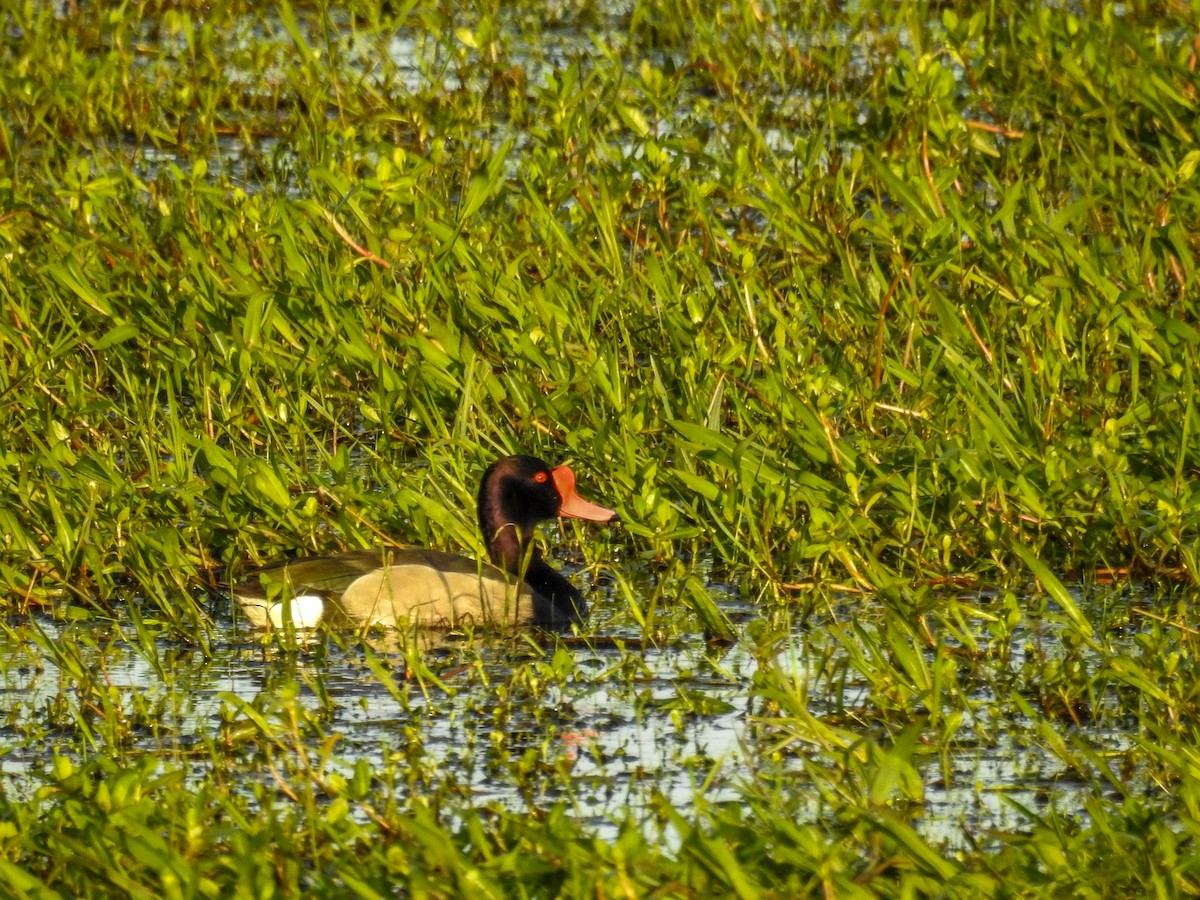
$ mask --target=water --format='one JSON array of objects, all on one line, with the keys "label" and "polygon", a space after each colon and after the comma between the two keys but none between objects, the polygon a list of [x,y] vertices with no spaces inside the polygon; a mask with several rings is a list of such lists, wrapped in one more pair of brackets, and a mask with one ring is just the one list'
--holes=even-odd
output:
[{"label": "water", "polygon": [[[700,803],[737,802],[747,784],[782,785],[814,819],[822,813],[821,790],[810,774],[839,767],[843,751],[807,739],[793,709],[773,709],[764,679],[796,687],[804,712],[823,727],[889,744],[908,723],[882,713],[884,691],[849,663],[857,648],[846,643],[852,623],[835,619],[796,623],[766,658],[750,636],[761,624],[757,610],[735,600],[724,602],[744,637],[730,646],[711,647],[698,637],[644,644],[607,597],[598,603],[594,618],[606,622],[594,643],[536,643],[522,636],[442,644],[419,655],[441,685],[414,677],[403,647],[390,637],[321,636],[294,652],[234,626],[220,600],[213,653],[162,639],[145,649],[125,636],[135,634],[129,624],[69,624],[43,616],[10,624],[0,635],[0,769],[6,794],[28,798],[58,754],[76,757],[103,754],[129,760],[149,754],[202,780],[217,765],[226,777],[272,785],[280,759],[323,759],[322,771],[350,778],[360,760],[374,770],[393,762],[402,780],[386,789],[400,802],[410,793],[443,792],[473,804],[498,803],[517,811],[565,800],[577,818],[606,835],[627,815],[649,822],[656,797],[687,815]],[[1035,722],[1011,715],[1011,702],[991,677],[979,680],[971,694],[942,711],[965,710],[952,738],[943,749],[913,755],[924,800],[900,797],[921,834],[948,848],[1031,826],[1025,810],[1075,814],[1102,787],[1075,771],[1037,733]],[[1096,709],[1080,725],[1058,717],[1064,741],[1083,741],[1097,753],[1115,755],[1129,748],[1129,737]],[[1042,632],[1025,631],[1014,636],[1003,668],[1013,673],[1063,646]],[[856,616],[869,621],[871,604],[856,600]],[[272,725],[270,735],[255,724],[256,716]],[[939,732],[926,723],[922,736]]]}]

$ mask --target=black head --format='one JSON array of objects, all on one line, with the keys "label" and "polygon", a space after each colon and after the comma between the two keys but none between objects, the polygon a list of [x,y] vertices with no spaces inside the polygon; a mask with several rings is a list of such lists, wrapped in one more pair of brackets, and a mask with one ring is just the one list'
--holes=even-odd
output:
[{"label": "black head", "polygon": [[538,547],[528,552],[534,529],[539,523],[556,517],[562,505],[562,499],[549,466],[538,458],[519,455],[499,459],[484,472],[478,497],[478,517],[492,562],[514,575],[521,576],[534,593],[534,623],[544,627],[562,628],[587,616],[587,607],[580,591],[544,562]]},{"label": "black head", "polygon": [[546,563],[536,547],[529,553],[534,529],[541,522],[561,516],[607,523],[616,518],[616,513],[583,500],[575,490],[575,477],[567,466],[552,468],[538,458],[518,455],[500,459],[485,471],[478,496],[479,521],[493,563],[516,575],[521,575],[534,594],[535,621],[543,626],[561,627],[586,618],[587,605],[578,589]]},{"label": "black head", "polygon": [[537,524],[558,517],[562,502],[551,468],[544,462],[531,456],[517,455],[500,459],[485,470],[478,497],[478,516],[485,538],[490,543],[499,531],[509,525],[515,525],[522,534],[529,535]]}]

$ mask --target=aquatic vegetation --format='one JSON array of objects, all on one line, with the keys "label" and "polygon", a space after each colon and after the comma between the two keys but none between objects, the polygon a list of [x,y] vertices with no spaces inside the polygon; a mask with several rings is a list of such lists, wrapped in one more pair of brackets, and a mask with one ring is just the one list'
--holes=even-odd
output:
[{"label": "aquatic vegetation", "polygon": [[[1198,129],[1195,19],[1182,5],[728,4],[540,4],[28,4],[4,10],[0,71],[0,603],[7,614],[0,665],[0,881],[13,896],[413,895],[1004,894],[1171,895],[1196,892],[1196,586]],[[257,636],[237,629],[219,584],[279,558],[402,544],[485,556],[469,513],[484,466],[512,452],[568,463],[624,522],[600,535],[564,528],[558,564],[590,589],[591,617],[574,638],[482,637],[430,651],[396,636]]]}]

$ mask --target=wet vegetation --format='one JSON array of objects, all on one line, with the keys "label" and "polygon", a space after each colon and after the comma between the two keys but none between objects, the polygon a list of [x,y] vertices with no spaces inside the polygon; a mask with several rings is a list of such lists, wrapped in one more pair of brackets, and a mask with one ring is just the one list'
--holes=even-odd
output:
[{"label": "wet vegetation", "polygon": [[[0,11],[0,863],[3,892],[14,897],[527,896],[1173,896],[1200,892],[1200,657],[1195,640],[1200,488],[1197,39],[1194,11],[1179,3],[580,3],[446,4],[22,3]],[[589,589],[592,617],[576,636],[470,635],[435,646],[407,635],[258,635],[239,622],[219,584],[260,562],[392,542],[482,553],[470,508],[483,467],[512,451],[571,463],[591,499],[619,509],[623,525],[599,532],[564,527],[558,563]]]}]

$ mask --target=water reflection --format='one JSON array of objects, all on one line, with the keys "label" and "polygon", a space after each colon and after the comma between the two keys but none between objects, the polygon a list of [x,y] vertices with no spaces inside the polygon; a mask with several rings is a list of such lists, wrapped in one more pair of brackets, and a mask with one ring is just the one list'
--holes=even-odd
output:
[{"label": "water reflection", "polygon": [[[66,624],[43,617],[8,625],[0,635],[0,766],[6,794],[28,798],[56,755],[153,755],[203,778],[215,764],[247,782],[270,782],[278,773],[262,762],[266,737],[255,718],[294,736],[313,758],[327,754],[327,770],[351,777],[356,763],[395,763],[405,782],[388,787],[401,802],[407,792],[447,790],[474,803],[498,802],[519,811],[565,799],[578,817],[605,833],[627,814],[648,820],[659,795],[685,814],[699,803],[737,802],[745,785],[772,779],[804,793],[806,766],[826,764],[821,751],[797,744],[778,752],[785,729],[773,724],[752,688],[763,667],[750,640],[714,650],[699,639],[658,646],[640,643],[633,629],[615,624],[604,641],[533,644],[527,636],[460,643],[418,652],[390,640],[325,635],[293,652],[222,622],[226,638],[208,658],[193,648],[162,640],[147,650],[124,638],[130,626]],[[1025,809],[1077,812],[1098,787],[1080,778],[1033,735],[1031,723],[993,717],[997,698],[981,686],[947,751],[918,758],[925,802],[915,824],[927,837],[954,847],[986,834],[1030,827]],[[808,714],[843,728],[871,704],[871,687],[849,667],[833,665],[827,629],[796,625],[769,664],[803,691]],[[1113,729],[1072,725],[1101,753],[1128,749],[1129,738]],[[1028,655],[1048,652],[1039,634],[1015,637],[1008,665],[1019,670]],[[418,657],[429,672],[422,679],[409,664]],[[820,815],[820,794],[814,787],[810,811]],[[104,716],[124,718],[124,728],[115,730]]]}]

